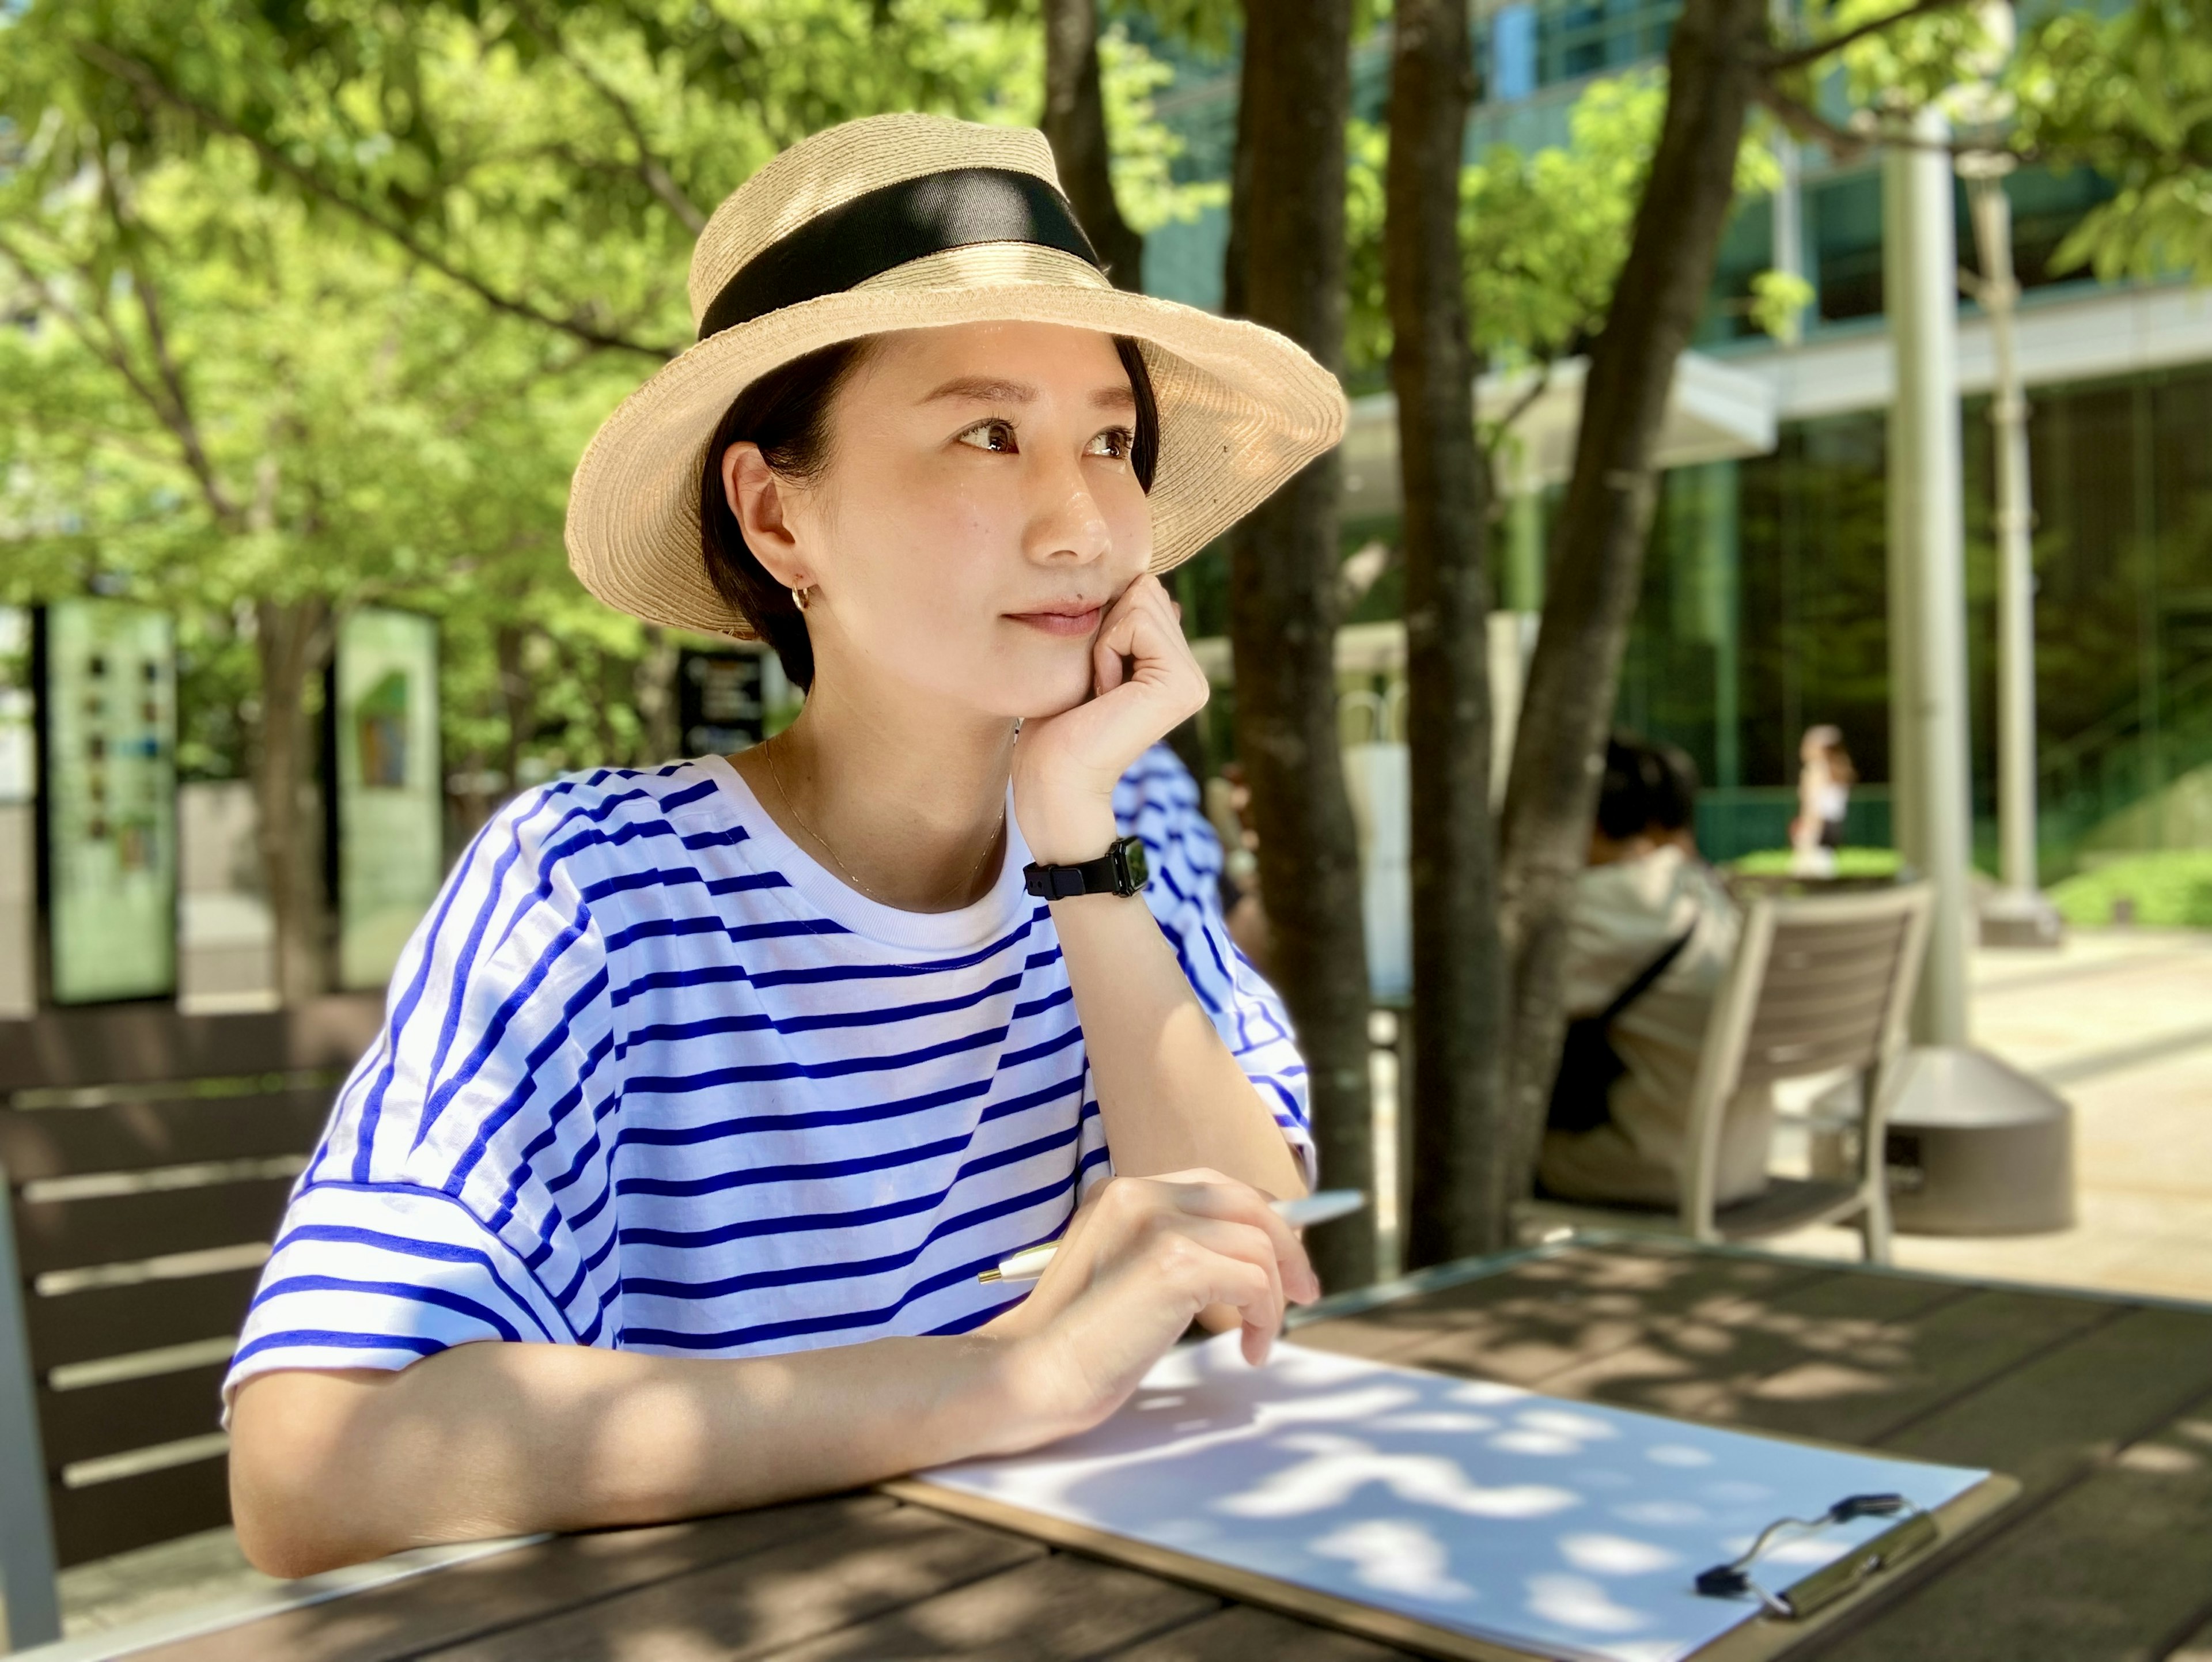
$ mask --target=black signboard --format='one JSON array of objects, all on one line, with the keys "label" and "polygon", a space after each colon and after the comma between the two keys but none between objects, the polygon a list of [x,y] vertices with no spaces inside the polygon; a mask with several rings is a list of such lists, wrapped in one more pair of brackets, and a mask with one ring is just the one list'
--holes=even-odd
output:
[{"label": "black signboard", "polygon": [[685,755],[735,752],[761,741],[765,735],[763,656],[751,650],[684,648],[678,657],[678,704],[682,746]]}]

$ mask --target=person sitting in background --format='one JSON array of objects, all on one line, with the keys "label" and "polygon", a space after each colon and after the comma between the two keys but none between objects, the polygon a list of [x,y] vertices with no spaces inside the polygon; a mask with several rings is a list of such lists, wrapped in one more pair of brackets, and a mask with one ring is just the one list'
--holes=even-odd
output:
[{"label": "person sitting in background", "polygon": [[[1678,1205],[1690,1156],[1687,1141],[1690,1102],[1708,1020],[1738,944],[1741,921],[1726,889],[1697,853],[1693,834],[1696,769],[1680,751],[1623,736],[1609,742],[1597,817],[1571,912],[1567,976],[1570,1029],[1538,1171],[1543,1190],[1557,1199],[1661,1206]],[[1723,1204],[1751,1197],[1765,1186],[1771,1099],[1763,1086],[1730,1104],[1721,1135],[1717,1199]]]}]

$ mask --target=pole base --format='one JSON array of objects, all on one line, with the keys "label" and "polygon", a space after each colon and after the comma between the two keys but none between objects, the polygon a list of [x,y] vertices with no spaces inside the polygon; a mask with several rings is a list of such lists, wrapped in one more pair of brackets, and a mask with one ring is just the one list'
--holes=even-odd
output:
[{"label": "pole base", "polygon": [[1962,1046],[1914,1047],[1901,1062],[1905,1075],[1887,1119],[1886,1152],[1894,1226],[1899,1233],[1972,1236],[2030,1234],[2064,1230],[2075,1222],[2072,1105],[2041,1081],[2014,1070],[1987,1052]]},{"label": "pole base", "polygon": [[1998,890],[1983,896],[1978,907],[1979,945],[1987,948],[2055,948],[2062,945],[2065,931],[2063,920],[2052,903],[2041,892],[2032,890]]}]

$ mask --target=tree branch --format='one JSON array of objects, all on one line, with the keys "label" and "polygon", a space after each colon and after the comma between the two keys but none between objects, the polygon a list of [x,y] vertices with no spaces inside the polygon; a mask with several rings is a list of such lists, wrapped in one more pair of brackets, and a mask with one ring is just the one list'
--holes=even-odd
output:
[{"label": "tree branch", "polygon": [[[1939,143],[1923,139],[1902,126],[1870,125],[1864,130],[1839,125],[1767,81],[1755,85],[1753,97],[1796,137],[1822,143],[1838,161],[1850,161],[1873,147],[1939,152],[1951,156],[1983,155],[1995,152],[2010,155],[2024,163],[2050,158],[2054,153],[1968,138]],[[2089,151],[2058,153],[2056,158],[2081,165],[2094,165]]]},{"label": "tree branch", "polygon": [[[105,296],[97,329],[92,320],[64,301],[18,247],[0,233],[0,253],[33,289],[45,309],[61,320],[90,352],[113,372],[177,442],[184,464],[218,522],[228,528],[238,521],[238,509],[215,471],[186,414],[173,408],[162,386],[149,381],[132,362],[112,320],[105,315]],[[99,287],[88,274],[82,273],[88,293],[100,294]]]},{"label": "tree branch", "polygon": [[167,83],[151,67],[94,42],[78,41],[76,50],[94,66],[133,85],[142,94],[171,106],[211,130],[246,143],[265,163],[317,198],[355,217],[394,243],[413,259],[468,290],[495,310],[562,332],[597,347],[623,350],[665,360],[678,356],[684,347],[659,344],[599,330],[576,315],[559,316],[516,295],[505,293],[435,252],[404,225],[353,199],[264,139]]},{"label": "tree branch", "polygon": [[520,8],[530,27],[549,43],[558,56],[615,112],[638,149],[634,171],[652,192],[696,236],[704,229],[708,218],[677,183],[663,161],[655,153],[633,104],[618,92],[586,61],[571,50],[557,23],[549,26],[536,6],[526,4]]},{"label": "tree branch", "polygon": [[1795,138],[1820,143],[1839,161],[1853,160],[1874,144],[1874,138],[1832,120],[1816,109],[1782,91],[1771,80],[1761,78],[1753,85],[1753,100],[1770,112]]},{"label": "tree branch", "polygon": [[1489,435],[1481,447],[1486,458],[1494,459],[1512,429],[1549,387],[1554,361],[1547,356],[1541,360],[1528,389],[1520,395],[1498,422],[1492,425]]},{"label": "tree branch", "polygon": [[1805,67],[1865,39],[1918,15],[1958,8],[1963,0],[1917,0],[1893,13],[1866,21],[1832,37],[1794,49],[1773,52],[1766,55],[1762,66],[1771,74]]},{"label": "tree branch", "polygon": [[233,528],[242,521],[240,508],[216,471],[198,427],[181,370],[171,350],[155,285],[146,270],[137,245],[137,229],[112,170],[106,146],[95,150],[102,193],[141,313],[155,372],[166,393],[166,405],[157,407],[175,438],[187,466],[219,523]]}]

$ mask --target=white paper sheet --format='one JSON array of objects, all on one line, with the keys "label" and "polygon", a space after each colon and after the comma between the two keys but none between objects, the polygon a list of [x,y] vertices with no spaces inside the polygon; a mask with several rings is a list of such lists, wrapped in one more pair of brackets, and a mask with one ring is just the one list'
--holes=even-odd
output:
[{"label": "white paper sheet", "polygon": [[[1735,1557],[1766,1525],[1783,1516],[1815,1517],[1846,1495],[1895,1491],[1929,1510],[1973,1488],[1987,1473],[1821,1449],[1281,1345],[1264,1369],[1249,1367],[1231,1336],[1170,1353],[1119,1414],[1092,1432],[1024,1456],[945,1466],[920,1474],[926,1482],[1225,1564],[1535,1653],[1595,1662],[1675,1662],[1757,1612],[1756,1604],[1698,1597],[1692,1583],[1700,1569]],[[1876,1518],[1832,1528],[1763,1557],[1765,1585],[1785,1586],[1891,1525]]]}]

